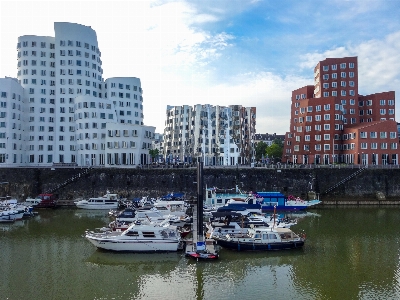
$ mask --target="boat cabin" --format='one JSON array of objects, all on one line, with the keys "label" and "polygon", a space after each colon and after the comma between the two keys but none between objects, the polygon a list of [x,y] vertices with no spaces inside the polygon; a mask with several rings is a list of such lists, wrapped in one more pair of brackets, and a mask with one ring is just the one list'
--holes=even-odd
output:
[{"label": "boat cabin", "polygon": [[300,237],[288,228],[276,228],[272,231],[271,229],[262,230],[258,229],[249,230],[248,233],[249,237],[252,238],[261,240],[266,241],[264,240],[283,241],[281,242],[288,241],[292,241],[293,239],[297,239]]},{"label": "boat cabin", "polygon": [[273,207],[275,206],[280,207],[284,207],[287,199],[285,195],[281,193],[277,192],[257,192],[257,196],[262,198],[262,207]]},{"label": "boat cabin", "polygon": [[35,207],[38,208],[50,208],[55,207],[57,206],[57,202],[58,196],[54,194],[53,194],[43,193],[45,194],[40,194],[35,198],[38,200],[40,200]]},{"label": "boat cabin", "polygon": [[244,202],[249,195],[245,193],[241,193],[237,188],[235,189],[223,189],[211,188],[207,188],[206,191],[206,198],[204,204],[205,206],[210,207],[220,207],[225,205],[229,200],[234,199],[237,201],[243,200]]}]

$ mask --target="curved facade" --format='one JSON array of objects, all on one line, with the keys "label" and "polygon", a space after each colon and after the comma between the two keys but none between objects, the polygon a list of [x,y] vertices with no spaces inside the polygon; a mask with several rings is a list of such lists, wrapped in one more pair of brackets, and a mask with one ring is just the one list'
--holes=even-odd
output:
[{"label": "curved facade", "polygon": [[0,164],[21,164],[24,160],[24,155],[26,148],[26,138],[24,128],[24,90],[15,78],[7,78],[0,78]]},{"label": "curved facade", "polygon": [[[104,80],[101,57],[96,33],[91,27],[73,23],[59,22],[54,24],[55,37],[29,35],[19,37],[17,47],[17,80],[14,85],[20,83],[20,87],[4,87],[5,96],[21,93],[21,104],[14,103],[20,112],[11,114],[17,120],[6,126],[5,140],[15,135],[10,130],[21,128],[21,132],[16,134],[16,140],[21,140],[21,144],[11,145],[14,154],[12,159],[13,163],[32,165],[49,165],[60,164],[83,165],[106,165],[107,157],[107,124],[115,124],[112,130],[119,131],[118,126],[132,125],[141,127],[136,132],[144,130],[145,134],[135,136],[131,134],[126,142],[130,143],[130,139],[141,145],[139,153],[131,147],[137,158],[132,159],[108,159],[110,165],[117,161],[124,162],[145,163],[148,156],[147,138],[154,138],[154,127],[143,126],[143,92],[140,79],[133,77],[117,77]],[[10,162],[10,156],[4,156],[3,162]],[[1,152],[1,130],[0,133],[0,164],[2,159]],[[138,137],[146,140],[146,148]],[[7,150],[4,154],[11,152]]]},{"label": "curved facade", "polygon": [[105,82],[106,97],[111,100],[114,106],[117,113],[117,119],[119,123],[126,123],[130,124],[143,125],[143,121],[144,117],[143,112],[143,91],[141,87],[140,79],[133,77],[116,77],[114,78],[108,78]]},{"label": "curved facade", "polygon": [[248,164],[254,161],[255,156],[254,145],[254,140],[256,120],[256,107],[243,107],[239,105],[233,105],[226,107],[222,106],[202,105],[199,104],[192,107],[186,105],[182,106],[167,106],[166,114],[167,118],[164,134],[165,161],[168,163],[185,162],[190,163],[200,156],[203,156],[205,165],[227,165]]}]

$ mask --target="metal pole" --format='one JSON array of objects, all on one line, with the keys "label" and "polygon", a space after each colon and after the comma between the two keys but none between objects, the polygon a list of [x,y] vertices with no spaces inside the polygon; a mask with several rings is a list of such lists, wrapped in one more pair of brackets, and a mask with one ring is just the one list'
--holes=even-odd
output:
[{"label": "metal pole", "polygon": [[200,242],[204,241],[203,228],[203,161],[201,156],[199,159],[198,157],[197,174],[197,226],[198,242]]}]

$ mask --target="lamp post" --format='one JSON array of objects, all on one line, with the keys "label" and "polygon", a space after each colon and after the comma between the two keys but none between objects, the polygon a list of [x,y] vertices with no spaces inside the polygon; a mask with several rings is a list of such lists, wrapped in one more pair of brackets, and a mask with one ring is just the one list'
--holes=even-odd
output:
[{"label": "lamp post", "polygon": [[358,152],[358,164],[360,164],[360,154]]},{"label": "lamp post", "polygon": [[314,159],[313,163],[314,165],[314,169],[316,166],[316,153],[314,153]]}]

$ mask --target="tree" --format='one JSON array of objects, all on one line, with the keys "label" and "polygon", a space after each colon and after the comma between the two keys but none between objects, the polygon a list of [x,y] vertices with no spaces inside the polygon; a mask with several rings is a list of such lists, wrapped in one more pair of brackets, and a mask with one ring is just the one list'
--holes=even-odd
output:
[{"label": "tree", "polygon": [[281,139],[276,139],[278,138],[274,139],[273,143],[276,144],[283,149],[283,145],[284,147],[283,142]]},{"label": "tree", "polygon": [[152,163],[153,161],[155,160],[153,159],[159,155],[159,150],[157,149],[150,149],[149,151],[149,155],[150,155],[152,159]]},{"label": "tree", "polygon": [[274,141],[271,145],[267,147],[266,152],[267,153],[269,158],[274,160],[272,162],[274,163],[277,159],[279,162],[281,158],[283,153],[283,145],[281,142],[281,146],[277,143]]},{"label": "tree", "polygon": [[261,160],[263,156],[266,157],[266,151],[268,147],[268,145],[262,141],[260,142],[258,142],[255,149],[256,153],[256,161],[261,161]]}]

